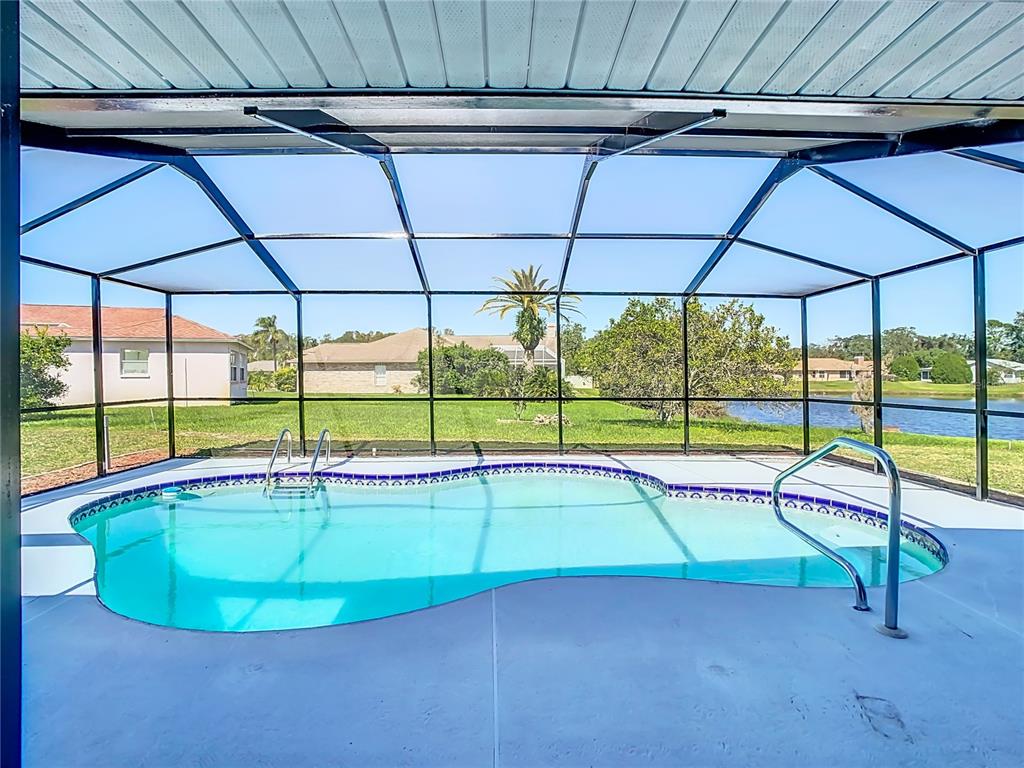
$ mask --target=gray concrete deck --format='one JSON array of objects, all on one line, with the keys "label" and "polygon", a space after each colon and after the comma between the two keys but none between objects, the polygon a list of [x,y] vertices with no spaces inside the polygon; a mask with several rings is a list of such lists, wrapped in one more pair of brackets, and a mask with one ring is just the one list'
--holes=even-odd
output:
[{"label": "gray concrete deck", "polygon": [[[785,588],[640,578],[586,577],[516,584],[423,611],[360,624],[286,632],[214,635],[145,625],[110,613],[92,596],[92,549],[71,534],[65,517],[87,495],[155,481],[146,470],[29,500],[25,510],[25,735],[28,766],[100,766],[752,766],[1019,766],[1024,758],[1024,511],[907,483],[905,516],[932,527],[951,552],[951,564],[938,574],[903,586],[901,621],[911,638],[896,642],[873,631],[880,615],[855,613],[847,590]],[[751,458],[629,458],[609,459],[678,482],[769,483],[783,461]],[[822,465],[801,474],[799,484],[825,483],[833,498],[885,500],[882,479],[850,467]],[[203,474],[233,461],[163,464],[178,476]],[[422,466],[424,460],[358,461],[361,466]],[[432,465],[466,465],[473,459],[444,459]],[[883,592],[871,589],[871,603],[881,609]]]}]

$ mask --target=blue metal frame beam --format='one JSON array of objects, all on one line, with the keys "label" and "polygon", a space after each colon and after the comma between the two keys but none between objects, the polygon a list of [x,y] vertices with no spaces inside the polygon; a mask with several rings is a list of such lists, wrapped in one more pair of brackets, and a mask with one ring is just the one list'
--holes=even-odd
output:
[{"label": "blue metal frame beam", "polygon": [[253,232],[230,202],[194,157],[188,156],[175,159],[170,163],[184,175],[196,182],[214,204],[240,237],[242,237],[250,248],[288,292],[294,294],[298,293],[298,288],[262,242],[255,240]]},{"label": "blue metal frame beam", "polygon": [[562,265],[560,270],[557,290],[559,295],[563,292],[566,278],[576,238],[589,185],[598,165],[598,158],[591,154],[585,158],[573,210],[568,241],[564,252]]},{"label": "blue metal frame beam", "polygon": [[794,260],[859,278],[866,279],[872,277],[869,274],[856,270],[807,256],[785,249],[741,237],[735,237],[735,242],[749,246]]},{"label": "blue metal frame beam", "polygon": [[185,150],[121,138],[98,138],[76,139],[69,137],[64,129],[32,122],[21,121],[22,145],[48,149],[104,156],[112,156],[149,162],[170,163],[173,159],[187,156]]},{"label": "blue metal frame beam", "polygon": [[684,292],[689,295],[695,294],[732,245],[777,187],[802,167],[800,163],[785,159],[779,161],[742,210],[727,234],[727,239],[720,242],[690,282]]},{"label": "blue metal frame beam", "polygon": [[73,211],[163,167],[163,163],[151,163],[92,191],[22,225],[20,231],[22,235]]},{"label": "blue metal frame beam", "polygon": [[354,134],[348,126],[340,123],[330,126],[337,133],[344,135],[350,134],[363,141],[372,141],[376,151],[370,152],[354,147],[336,140],[327,135],[309,130],[279,118],[291,114],[299,117],[304,113],[312,112],[314,117],[320,115],[330,120],[330,116],[318,110],[283,111],[284,115],[272,111],[264,112],[254,106],[244,108],[244,114],[262,122],[286,132],[301,136],[311,141],[319,143],[346,153],[379,161],[387,152],[386,147],[360,134]]},{"label": "blue metal frame beam", "polygon": [[974,331],[975,353],[975,368],[976,480],[975,484],[976,496],[980,501],[989,498],[988,403],[988,363],[985,253],[974,254],[973,261]]},{"label": "blue metal frame beam", "polygon": [[106,278],[160,264],[238,243],[245,242],[246,238],[239,236],[184,250],[119,267],[99,273],[100,276]]},{"label": "blue metal frame beam", "polygon": [[892,215],[959,250],[965,253],[972,254],[977,253],[977,249],[963,242],[949,234],[907,212],[895,205],[849,181],[827,169],[811,166],[811,171]]},{"label": "blue metal frame beam", "polygon": [[[726,117],[728,113],[723,109],[716,109],[712,113],[665,132],[651,135],[635,144],[624,147],[607,155],[600,156],[596,159],[601,161],[625,155],[635,151],[643,149],[658,142],[695,130]],[[628,133],[621,137],[623,141],[631,137]]]},{"label": "blue metal frame beam", "polygon": [[20,354],[20,271],[19,254],[20,192],[20,120],[19,3],[0,1],[0,359],[4,360],[0,368],[0,765],[15,767],[21,765],[22,711],[22,626],[21,593],[21,519],[20,368],[16,363]]},{"label": "blue metal frame beam", "polygon": [[897,140],[845,142],[791,152],[788,157],[810,164],[823,164],[940,151],[949,151],[1024,140],[1024,120],[1000,120],[981,119],[903,133]]},{"label": "blue metal frame beam", "polygon": [[948,153],[955,156],[990,165],[1002,169],[1020,173],[1024,173],[1024,162],[1010,158],[972,148],[972,149],[951,150]]}]

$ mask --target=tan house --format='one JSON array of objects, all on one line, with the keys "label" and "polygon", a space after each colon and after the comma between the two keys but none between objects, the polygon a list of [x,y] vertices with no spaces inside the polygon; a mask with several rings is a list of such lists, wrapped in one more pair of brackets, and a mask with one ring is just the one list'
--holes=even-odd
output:
[{"label": "tan house", "polygon": [[[104,400],[108,402],[166,397],[166,371],[165,312],[160,308],[124,307],[103,307],[101,312]],[[180,398],[240,398],[246,396],[248,346],[232,336],[189,319],[174,315],[173,322],[174,354],[174,395]],[[64,334],[72,340],[66,352],[71,366],[59,375],[68,387],[58,404],[88,403],[93,401],[92,311],[90,306],[22,304],[20,321],[22,333],[37,333],[43,329],[51,335]]]},{"label": "tan house", "polygon": [[[836,358],[826,358],[812,357],[808,359],[808,380],[825,381],[850,381],[870,375],[872,371],[872,362],[867,360],[862,356],[858,356],[851,360],[844,360]],[[794,377],[802,378],[802,365],[798,362],[793,372]]]},{"label": "tan house", "polygon": [[[413,380],[419,372],[418,359],[420,351],[427,348],[428,332],[422,328],[414,328],[375,341],[363,343],[324,343],[304,351],[305,392],[310,393],[369,393],[416,392]],[[437,335],[435,344],[456,345],[463,343],[475,349],[493,348],[503,352],[514,365],[522,365],[525,359],[525,350],[511,335]],[[535,362],[538,366],[555,368],[557,359],[554,325],[549,325],[545,336],[534,352]]]}]

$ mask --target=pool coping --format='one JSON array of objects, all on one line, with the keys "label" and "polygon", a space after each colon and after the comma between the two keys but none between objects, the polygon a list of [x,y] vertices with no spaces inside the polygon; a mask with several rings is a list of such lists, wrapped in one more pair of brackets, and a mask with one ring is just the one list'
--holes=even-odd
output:
[{"label": "pool coping", "polygon": [[[419,486],[497,475],[560,474],[584,476],[595,476],[632,482],[653,488],[671,497],[711,501],[771,504],[771,490],[738,486],[685,483],[668,483],[652,474],[632,469],[574,462],[532,461],[505,461],[423,472],[387,473],[363,473],[326,469],[314,472],[314,479],[329,484],[371,487]],[[165,488],[175,487],[187,490],[264,484],[266,477],[265,471],[208,475],[168,481],[120,491],[94,499],[75,508],[67,518],[73,530],[81,522],[111,508],[143,499],[158,497]],[[888,530],[888,515],[885,511],[861,504],[838,501],[824,496],[785,492],[779,494],[785,508],[816,512],[883,530]],[[943,543],[927,530],[904,520],[900,526],[901,538],[920,546],[940,560],[944,567],[949,561],[949,553]],[[309,479],[309,472],[292,470],[275,473],[275,479]]]}]

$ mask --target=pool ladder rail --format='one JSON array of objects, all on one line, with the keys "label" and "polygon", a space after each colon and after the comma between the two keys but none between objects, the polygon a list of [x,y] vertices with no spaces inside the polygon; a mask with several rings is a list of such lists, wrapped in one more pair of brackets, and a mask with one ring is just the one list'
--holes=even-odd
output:
[{"label": "pool ladder rail", "polygon": [[275,477],[273,473],[273,467],[280,453],[282,444],[286,441],[287,455],[287,463],[291,463],[293,458],[292,445],[292,436],[289,428],[283,428],[277,439],[267,469],[265,477],[265,493],[272,495],[276,493],[304,495],[308,492],[314,493],[320,488],[315,483],[315,469],[326,439],[326,459],[329,463],[331,456],[331,437],[330,432],[326,427],[320,432],[306,480],[302,482],[289,482],[287,478]]},{"label": "pool ladder rail", "polygon": [[856,595],[855,610],[869,611],[866,590],[861,576],[847,559],[785,518],[781,506],[781,484],[789,477],[841,448],[846,448],[869,455],[877,461],[886,475],[889,488],[887,560],[885,622],[876,626],[877,630],[890,637],[901,639],[909,635],[898,626],[898,597],[900,581],[900,568],[901,483],[897,468],[891,456],[881,448],[846,437],[837,437],[824,446],[779,473],[772,486],[772,502],[776,518],[782,526],[842,567],[853,583]]}]

